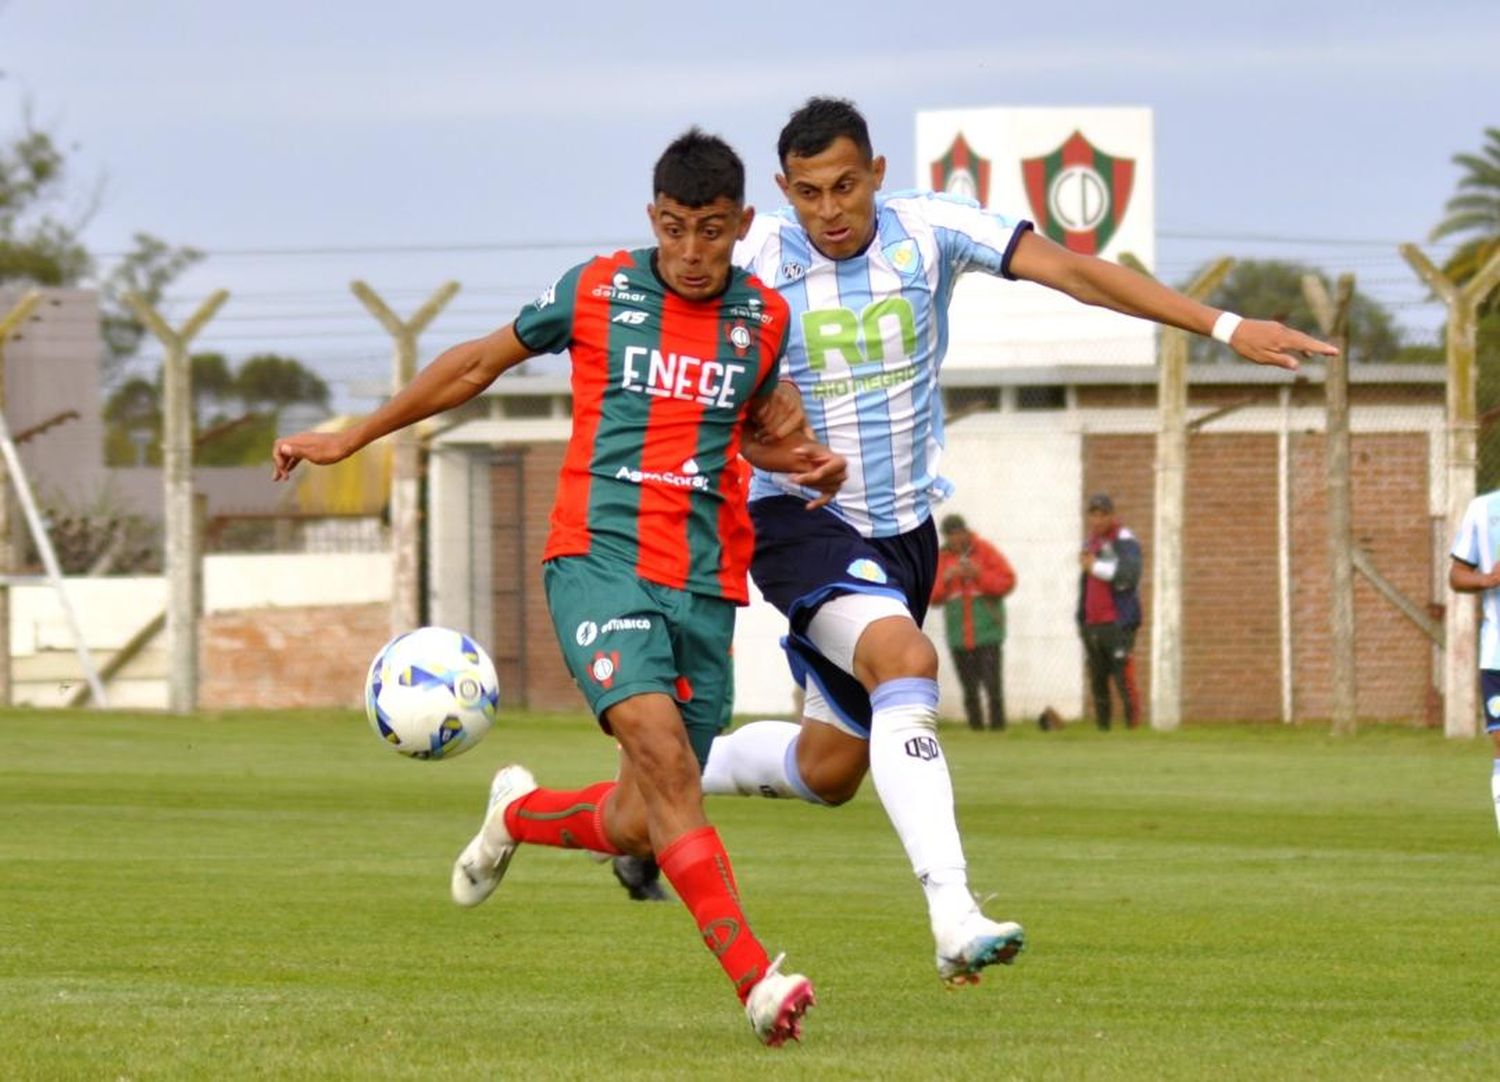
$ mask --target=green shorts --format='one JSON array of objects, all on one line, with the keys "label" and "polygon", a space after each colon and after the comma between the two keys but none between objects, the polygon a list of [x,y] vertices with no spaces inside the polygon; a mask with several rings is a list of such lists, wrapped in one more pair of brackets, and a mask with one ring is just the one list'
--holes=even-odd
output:
[{"label": "green shorts", "polygon": [[712,739],[727,726],[732,710],[733,684],[732,643],[736,606],[732,601],[704,596],[642,580],[616,561],[594,556],[568,556],[546,561],[543,571],[544,590],[565,663],[604,731],[611,732],[603,714],[613,704],[643,693],[665,693],[675,698],[700,767],[706,760]]}]

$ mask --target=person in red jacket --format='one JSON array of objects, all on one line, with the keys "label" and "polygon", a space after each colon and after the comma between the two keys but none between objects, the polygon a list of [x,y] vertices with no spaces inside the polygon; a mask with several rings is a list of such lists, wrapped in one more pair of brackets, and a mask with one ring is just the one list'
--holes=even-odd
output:
[{"label": "person in red jacket", "polygon": [[941,521],[942,542],[931,604],[944,606],[948,645],[962,685],[966,718],[971,729],[981,730],[985,727],[981,704],[981,686],[988,701],[989,729],[998,730],[1006,728],[1003,688],[1003,643],[1006,636],[1004,598],[1014,589],[1016,578],[1012,567],[995,546],[974,534],[960,515],[950,514]]}]

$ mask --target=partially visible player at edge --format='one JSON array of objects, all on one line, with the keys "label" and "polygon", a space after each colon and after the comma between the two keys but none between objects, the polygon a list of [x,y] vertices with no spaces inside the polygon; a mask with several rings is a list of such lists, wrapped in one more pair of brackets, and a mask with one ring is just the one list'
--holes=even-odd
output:
[{"label": "partially visible player at edge", "polygon": [[386,433],[469,400],[505,371],[537,353],[570,350],[575,414],[544,555],[544,585],[556,633],[571,672],[600,722],[622,749],[618,777],[570,792],[540,788],[525,767],[511,764],[495,773],[483,826],[455,861],[450,888],[458,905],[476,906],[497,889],[520,843],[655,856],[742,1000],[754,1032],[770,1046],[796,1037],[814,994],[807,977],[781,973],[746,923],[727,854],[701,806],[700,766],[727,713],[735,606],[746,602],[751,539],[739,453],[761,468],[793,472],[821,505],[843,480],[845,462],[800,434],[764,444],[751,438],[754,412],[770,417],[788,330],[788,306],[776,293],[730,263],[733,243],[749,228],[754,209],[744,206],[744,166],[727,143],[694,129],[672,143],[656,164],[649,216],[657,247],[596,258],[572,269],[499,332],[446,350],[387,404],[343,434],[304,433],[276,441],[275,476],[284,479],[299,460],[334,463]]},{"label": "partially visible player at edge", "polygon": [[1468,506],[1452,546],[1448,580],[1451,588],[1457,592],[1482,595],[1482,614],[1479,661],[1482,708],[1486,730],[1491,736],[1495,750],[1491,786],[1497,825],[1500,830],[1500,568],[1495,559],[1500,546],[1500,489],[1477,496]]},{"label": "partially visible player at edge", "polygon": [[757,543],[751,573],[763,594],[789,618],[788,655],[806,695],[802,723],[755,721],[715,741],[704,774],[705,793],[776,794],[834,806],[851,799],[868,771],[926,895],[939,975],[948,985],[975,983],[984,966],[1012,960],[1025,941],[1021,926],[984,917],[969,887],[948,767],[936,734],[937,654],[921,630],[938,558],[931,508],[952,491],[939,472],[944,433],[938,376],[947,340],[948,301],[956,277],[970,270],[1036,282],[1091,304],[1215,337],[1253,363],[1295,369],[1295,353],[1332,354],[1334,348],[1274,322],[1249,320],[1212,309],[1121,266],[1069,251],[1036,234],[1029,223],[986,212],[971,201],[922,191],[880,195],[886,161],[874,154],[865,122],[851,102],[815,97],[794,113],[780,134],[778,184],[791,207],[757,219],[734,259],[780,291],[793,313],[787,366],[802,393],[814,437],[849,460],[849,479],[829,506],[810,518],[800,512],[808,491],[786,474],[757,469],[750,494]]}]

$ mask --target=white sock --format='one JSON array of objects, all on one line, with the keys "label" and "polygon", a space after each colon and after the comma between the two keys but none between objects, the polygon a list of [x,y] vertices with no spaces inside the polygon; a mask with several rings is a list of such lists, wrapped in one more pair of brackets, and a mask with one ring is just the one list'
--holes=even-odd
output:
[{"label": "white sock", "polygon": [[954,811],[954,799],[949,769],[936,735],[937,682],[925,678],[904,678],[884,682],[872,691],[870,770],[878,796],[907,852],[914,871],[924,888],[934,933],[967,915],[976,906],[967,881],[965,860]]},{"label": "white sock", "polygon": [[702,774],[702,788],[705,795],[738,795],[795,798],[818,804],[825,804],[803,782],[796,764],[796,741],[801,730],[799,724],[775,720],[763,720],[746,724],[732,732],[715,738]]},{"label": "white sock", "polygon": [[1500,759],[1496,759],[1492,776],[1492,781],[1491,786],[1494,803],[1497,822],[1497,828],[1500,828]]}]

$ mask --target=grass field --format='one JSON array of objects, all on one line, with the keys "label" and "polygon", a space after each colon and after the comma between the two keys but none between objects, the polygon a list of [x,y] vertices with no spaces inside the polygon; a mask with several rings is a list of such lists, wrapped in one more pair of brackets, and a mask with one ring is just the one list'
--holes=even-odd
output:
[{"label": "grass field", "polygon": [[794,1078],[819,1079],[1500,1078],[1500,846],[1488,800],[1489,745],[1410,731],[1368,731],[1351,740],[1273,727],[1194,729],[1177,735],[946,731],[975,888],[1000,892],[990,911],[1025,923],[1031,943],[1019,963],[962,992],[946,992],[936,979],[920,892],[872,795],[836,811],[761,800],[716,799],[710,806],[734,857],[748,912],[765,942],[815,979],[820,997],[801,1047],[763,1050],[680,906],[629,904],[603,868],[575,853],[524,850],[496,898],[470,912],[447,901],[449,862],[476,827],[490,771],[501,760],[526,761],[546,784],[583,784],[611,771],[613,748],[583,717],[509,717],[476,752],[448,763],[411,763],[382,750],[358,716],[236,714],[200,718],[20,712],[0,718],[0,1079],[292,1078]]}]

